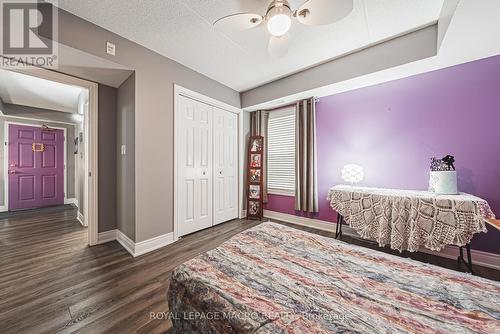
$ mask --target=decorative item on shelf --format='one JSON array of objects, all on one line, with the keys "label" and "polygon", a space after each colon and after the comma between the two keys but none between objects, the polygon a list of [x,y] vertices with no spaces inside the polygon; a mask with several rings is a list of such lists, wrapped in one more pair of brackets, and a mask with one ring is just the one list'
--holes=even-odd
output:
[{"label": "decorative item on shelf", "polygon": [[261,136],[253,136],[249,138],[248,155],[248,165],[247,182],[248,186],[247,191],[247,219],[262,219],[263,215],[263,204],[262,191],[263,185],[262,170],[264,143],[264,138]]},{"label": "decorative item on shelf", "polygon": [[362,167],[358,165],[354,164],[346,164],[342,169],[341,173],[342,175],[342,179],[346,182],[353,185],[353,184],[358,183],[362,181],[364,177],[364,171]]},{"label": "decorative item on shelf", "polygon": [[439,194],[445,194],[449,195],[458,194],[457,180],[457,176],[454,164],[455,160],[454,156],[450,155],[446,155],[444,158],[440,159],[433,157],[431,159],[431,167],[429,185],[429,191]]}]

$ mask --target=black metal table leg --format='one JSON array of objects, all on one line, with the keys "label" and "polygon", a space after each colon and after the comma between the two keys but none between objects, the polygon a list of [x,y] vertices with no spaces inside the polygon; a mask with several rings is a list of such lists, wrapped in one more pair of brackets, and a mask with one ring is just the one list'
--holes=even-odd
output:
[{"label": "black metal table leg", "polygon": [[337,221],[335,237],[337,239],[342,237],[342,226],[344,221],[343,216],[338,213],[337,216]]},{"label": "black metal table leg", "polygon": [[463,248],[463,246],[459,247],[459,250],[460,254],[458,258],[458,261],[459,265],[462,263],[466,266],[469,272],[473,275],[474,275],[472,264],[472,261],[470,244],[469,242],[465,247],[466,247],[467,255],[467,260],[464,259]]}]

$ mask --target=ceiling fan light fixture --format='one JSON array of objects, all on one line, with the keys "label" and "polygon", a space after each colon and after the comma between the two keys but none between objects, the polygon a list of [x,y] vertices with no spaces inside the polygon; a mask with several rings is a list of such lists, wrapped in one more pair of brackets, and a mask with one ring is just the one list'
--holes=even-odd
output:
[{"label": "ceiling fan light fixture", "polygon": [[287,2],[277,0],[271,4],[270,8],[267,13],[267,28],[270,34],[276,37],[284,36],[290,29],[291,25],[291,20],[292,12]]}]

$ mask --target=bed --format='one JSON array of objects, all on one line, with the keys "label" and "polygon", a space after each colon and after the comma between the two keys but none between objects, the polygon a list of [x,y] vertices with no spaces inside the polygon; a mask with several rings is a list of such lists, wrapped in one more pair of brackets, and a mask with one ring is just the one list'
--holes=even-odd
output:
[{"label": "bed", "polygon": [[500,333],[500,283],[387,254],[278,224],[267,222],[240,233],[217,248],[202,254],[176,268],[171,277],[168,299],[174,331],[178,333],[405,333]]}]

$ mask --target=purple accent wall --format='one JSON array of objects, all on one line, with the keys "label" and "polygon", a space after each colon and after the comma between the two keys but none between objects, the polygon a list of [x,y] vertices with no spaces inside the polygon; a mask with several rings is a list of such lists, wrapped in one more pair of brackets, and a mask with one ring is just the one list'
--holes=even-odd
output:
[{"label": "purple accent wall", "polygon": [[[335,221],[336,213],[330,208],[326,199],[328,190],[331,186],[342,183],[340,171],[346,163],[357,163],[365,168],[365,180],[359,185],[408,189],[427,189],[429,174],[429,159],[433,156],[441,157],[451,153],[456,157],[460,191],[474,194],[487,200],[498,217],[500,213],[500,55],[444,69],[321,98],[317,106],[318,174],[320,212],[314,217],[326,221]],[[489,226],[489,233],[476,235],[471,248],[500,254],[500,232]],[[270,195],[266,209],[295,215],[293,197]]]}]

